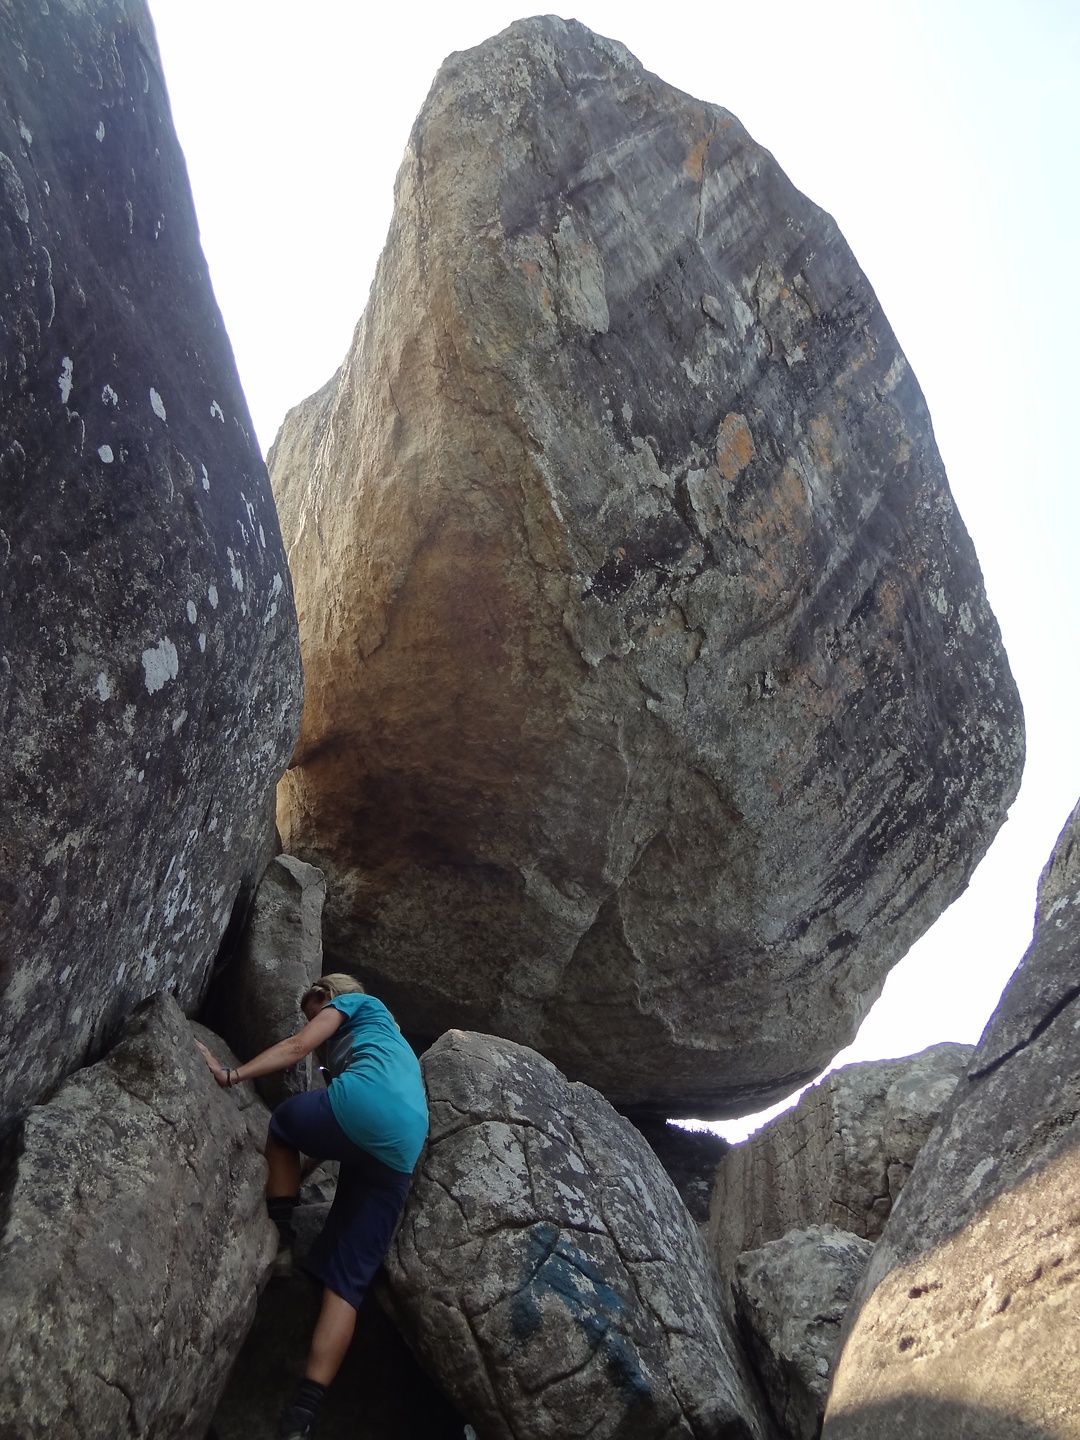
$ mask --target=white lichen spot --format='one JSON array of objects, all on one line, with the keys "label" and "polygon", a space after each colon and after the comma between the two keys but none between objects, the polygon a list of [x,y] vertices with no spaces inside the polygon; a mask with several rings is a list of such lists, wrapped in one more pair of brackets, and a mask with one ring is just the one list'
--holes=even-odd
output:
[{"label": "white lichen spot", "polygon": [[202,485],[205,491],[209,492],[210,488],[210,482],[208,472],[204,463],[201,467],[202,471]]},{"label": "white lichen spot", "polygon": [[166,421],[166,410],[160,394],[151,386],[150,393],[150,398],[151,406],[154,412],[162,421]]},{"label": "white lichen spot", "polygon": [[105,134],[105,127],[103,121],[99,121],[95,131],[95,136],[99,143],[104,141]]},{"label": "white lichen spot", "polygon": [[244,581],[242,573],[238,567],[236,561],[236,557],[232,549],[228,547],[227,551],[230,567],[231,580],[234,587],[238,592],[242,592],[244,587]]},{"label": "white lichen spot", "polygon": [[218,419],[224,425],[224,414],[216,399],[211,402],[210,411],[211,416]]},{"label": "white lichen spot", "polygon": [[97,676],[96,685],[96,690],[100,700],[103,702],[107,701],[111,696],[112,691],[108,675],[103,671]]},{"label": "white lichen spot", "polygon": [[115,408],[118,404],[118,394],[111,385],[107,384],[102,389],[101,396],[103,403],[111,405]]},{"label": "white lichen spot", "polygon": [[145,770],[140,770],[137,775],[137,783],[142,783],[144,779],[145,774]]},{"label": "white lichen spot", "polygon": [[948,602],[944,588],[939,588],[932,596],[932,602],[939,613],[944,616],[948,613]]},{"label": "white lichen spot", "polygon": [[47,926],[52,924],[57,918],[60,912],[61,904],[59,897],[54,896],[51,900],[44,918],[44,924]]},{"label": "white lichen spot", "polygon": [[72,967],[69,965],[63,968],[58,977],[58,983],[62,985],[66,983],[70,976]]},{"label": "white lichen spot", "polygon": [[206,635],[204,632],[200,632],[198,639],[199,648],[202,653],[205,653],[206,647]]},{"label": "white lichen spot", "polygon": [[33,141],[33,137],[32,133],[26,125],[20,118],[19,125],[19,132],[22,139],[27,145],[31,145]]},{"label": "white lichen spot", "polygon": [[73,362],[71,358],[65,356],[62,360],[62,369],[58,380],[62,402],[66,406],[71,394],[73,379]]},{"label": "white lichen spot", "polygon": [[211,608],[216,609],[219,602],[218,592],[215,585],[212,584],[208,587],[207,596]]},{"label": "white lichen spot", "polygon": [[182,710],[172,721],[172,731],[175,736],[188,718],[186,710]]},{"label": "white lichen spot", "polygon": [[100,446],[97,453],[103,463],[110,464],[113,462],[114,456],[112,449],[109,445],[105,444]]},{"label": "white lichen spot", "polygon": [[144,651],[141,658],[144,670],[146,689],[152,694],[161,689],[168,681],[176,678],[178,673],[178,655],[175,645],[165,636],[156,647]]},{"label": "white lichen spot", "polygon": [[188,600],[186,607],[187,615],[190,623],[195,624],[197,620],[197,609],[193,601]]}]

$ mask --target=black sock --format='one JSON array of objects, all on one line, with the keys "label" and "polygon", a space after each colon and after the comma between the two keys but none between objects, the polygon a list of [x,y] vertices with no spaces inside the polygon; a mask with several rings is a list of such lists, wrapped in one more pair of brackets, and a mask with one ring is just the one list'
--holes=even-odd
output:
[{"label": "black sock", "polygon": [[294,1407],[308,1412],[313,1416],[317,1414],[327,1391],[327,1387],[315,1381],[305,1378],[298,1389],[294,1402]]},{"label": "black sock", "polygon": [[282,1246],[291,1246],[295,1243],[296,1233],[292,1222],[294,1212],[298,1203],[298,1196],[280,1196],[267,1199],[267,1213],[279,1231],[280,1242]]}]

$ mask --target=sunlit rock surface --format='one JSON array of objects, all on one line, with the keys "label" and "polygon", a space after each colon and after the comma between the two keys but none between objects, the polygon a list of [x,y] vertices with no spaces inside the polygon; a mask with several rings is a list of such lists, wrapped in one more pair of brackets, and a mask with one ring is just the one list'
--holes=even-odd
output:
[{"label": "sunlit rock surface", "polygon": [[340,374],[287,418],[270,463],[298,597],[308,696],[296,765],[284,783],[279,816],[286,847],[328,871],[327,949],[361,969],[410,1031],[435,1037],[449,1024],[499,1033],[534,1047],[621,1107],[670,1116],[749,1112],[813,1077],[852,1035],[892,964],[963,888],[1015,795],[1023,751],[1021,712],[970,542],[948,490],[923,397],[870,287],[831,218],[798,192],[731,114],[666,86],[619,45],[554,17],[524,21],[444,64],[414,129],[397,182],[395,215],[368,306]]},{"label": "sunlit rock surface", "polygon": [[926,1440],[943,1435],[976,1435],[982,1440],[1073,1440],[1080,1435],[1080,1347],[1076,1342],[1080,1289],[1080,806],[1067,823],[1041,879],[1034,940],[1006,990],[941,1121],[922,1151],[857,1293],[824,1427],[825,1440]]},{"label": "sunlit rock surface", "polygon": [[[276,1251],[276,1234],[265,1213],[262,1149],[268,1112],[247,1084],[226,1093],[216,1085],[195,1045],[194,1031],[170,997],[159,994],[135,1012],[107,1059],[69,1078],[49,1102],[31,1109],[8,1160],[0,1244],[0,1434],[24,1440],[95,1440],[130,1435],[162,1440],[202,1440],[229,1371],[255,1314],[256,1294]],[[201,1037],[227,1059],[218,1040],[200,1028]]]},{"label": "sunlit rock surface", "polygon": [[266,857],[267,801],[292,749],[300,707],[300,675],[291,588],[271,495],[201,251],[184,164],[174,133],[150,19],[143,0],[89,0],[79,4],[0,5],[0,582],[0,1130],[0,1134],[60,1077],[101,1050],[131,1007],[150,991],[170,986],[186,1009],[195,1008],[238,895],[248,891]]},{"label": "sunlit rock surface", "polygon": [[523,1047],[485,1035],[449,1032],[421,1061],[432,1110],[429,1142],[387,1264],[396,1312],[416,1350],[484,1440],[562,1440],[578,1434],[601,1440],[746,1440],[771,1434],[719,1301],[716,1282],[697,1229],[666,1174],[642,1137],[591,1088],[568,1083],[548,1061]]}]

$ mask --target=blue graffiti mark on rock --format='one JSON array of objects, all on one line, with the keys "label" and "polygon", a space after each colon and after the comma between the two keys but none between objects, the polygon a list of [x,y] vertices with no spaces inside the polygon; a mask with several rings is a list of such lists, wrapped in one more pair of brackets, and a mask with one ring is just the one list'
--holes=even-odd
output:
[{"label": "blue graffiti mark on rock", "polygon": [[544,1324],[543,1299],[553,1295],[582,1329],[590,1349],[602,1355],[609,1379],[626,1404],[637,1403],[651,1396],[651,1387],[639,1363],[634,1346],[622,1331],[627,1319],[627,1306],[621,1295],[607,1283],[599,1269],[554,1224],[544,1223],[533,1226],[528,1238],[523,1280],[511,1303],[509,1317],[512,1334],[518,1343],[525,1344],[541,1330]]}]

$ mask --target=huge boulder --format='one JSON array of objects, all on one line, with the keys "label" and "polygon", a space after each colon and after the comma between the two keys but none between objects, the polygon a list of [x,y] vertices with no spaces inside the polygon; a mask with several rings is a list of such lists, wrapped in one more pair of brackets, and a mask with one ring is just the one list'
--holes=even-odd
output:
[{"label": "huge boulder", "polygon": [[532,18],[445,62],[413,131],[397,183],[395,214],[368,305],[340,375],[287,418],[270,461],[297,592],[308,695],[296,763],[284,782],[279,818],[286,847],[328,871],[327,951],[362,970],[410,1031],[434,1038],[448,1024],[493,1031],[536,1048],[623,1108],[665,1116],[746,1113],[810,1080],[854,1033],[890,967],[963,888],[1015,795],[1023,752],[1021,711],[970,541],[950,496],[923,397],[872,291],[831,218],[800,194],[729,112],[678,92],[579,23]]},{"label": "huge boulder", "polygon": [[971,1064],[926,1146],[874,1253],[852,1308],[850,1330],[831,1393],[824,1431],[825,1440],[925,1440],[942,1435],[978,1435],[981,1440],[1075,1440],[1080,1434],[1080,1350],[1077,1340],[1080,1277],[1080,819],[1079,805],[1066,826],[1041,880],[1034,938],[979,1043]]},{"label": "huge boulder", "polygon": [[423,1360],[485,1440],[559,1440],[583,1434],[598,1440],[735,1440],[768,1435],[759,1402],[720,1305],[716,1282],[696,1227],[655,1156],[635,1129],[588,1086],[569,1083],[547,1060],[521,1046],[488,1036],[450,1031],[421,1060],[431,1108],[430,1139],[387,1262],[397,1317]]},{"label": "huge boulder", "polygon": [[101,1053],[137,1000],[168,987],[190,1013],[196,1008],[235,906],[243,906],[263,862],[273,786],[289,758],[298,725],[302,683],[290,580],[268,482],[201,251],[184,162],[173,129],[154,34],[144,0],[84,0],[0,7],[0,566],[0,1135],[63,1075]]},{"label": "huge boulder", "polygon": [[69,1078],[49,1102],[30,1109],[5,1164],[0,1261],[0,1434],[26,1440],[111,1440],[126,1434],[149,1440],[201,1440],[255,1311],[257,1293],[277,1248],[263,1200],[265,1109],[246,1085],[226,1094],[215,1084],[195,1046],[195,1035],[172,997],[160,994],[140,1005],[107,1058]]},{"label": "huge boulder", "polygon": [[795,1231],[736,1257],[732,1285],[736,1318],[771,1412],[785,1440],[818,1440],[830,1385],[841,1344],[841,1326],[855,1290],[864,1272],[873,1247],[871,1242],[827,1224]]},{"label": "huge boulder", "polygon": [[810,1226],[830,1225],[871,1241],[878,1239],[920,1151],[971,1058],[972,1046],[944,1043],[899,1060],[865,1062],[842,1067],[805,1092],[798,1104],[725,1153],[715,1173],[709,1220],[709,1244],[720,1273],[730,1281],[736,1255]]}]

